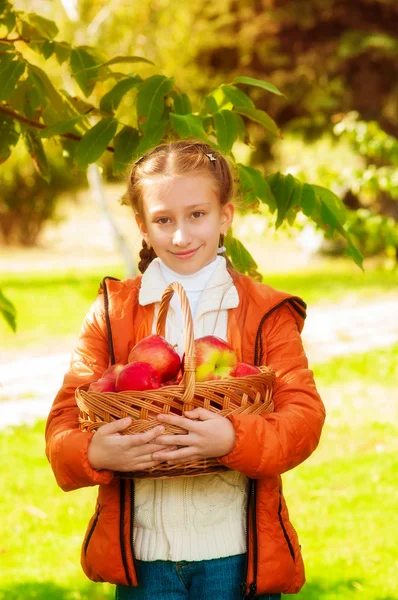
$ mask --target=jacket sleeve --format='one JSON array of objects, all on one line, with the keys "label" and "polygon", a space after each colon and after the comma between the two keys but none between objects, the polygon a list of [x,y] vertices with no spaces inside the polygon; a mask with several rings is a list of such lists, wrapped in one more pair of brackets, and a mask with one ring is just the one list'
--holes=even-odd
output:
[{"label": "jacket sleeve", "polygon": [[234,426],[236,437],[235,445],[229,454],[219,458],[219,462],[252,478],[279,475],[293,468],[305,460],[317,447],[325,418],[325,409],[314,382],[313,373],[308,367],[308,362],[294,316],[289,307],[283,306],[268,317],[264,324],[263,335],[263,346],[268,350],[266,364],[275,370],[276,376],[273,398],[275,411],[264,415],[232,415],[228,417]]},{"label": "jacket sleeve", "polygon": [[54,473],[58,485],[65,491],[69,491],[83,487],[111,482],[114,472],[104,470],[98,471],[92,469],[88,461],[88,446],[95,432],[84,432],[79,429],[79,411],[75,398],[75,391],[78,386],[98,380],[108,366],[109,356],[105,321],[103,311],[103,296],[99,295],[84,319],[76,346],[73,352],[70,367],[64,378],[63,384],[55,398],[47,420],[45,435],[46,441],[46,454]]}]

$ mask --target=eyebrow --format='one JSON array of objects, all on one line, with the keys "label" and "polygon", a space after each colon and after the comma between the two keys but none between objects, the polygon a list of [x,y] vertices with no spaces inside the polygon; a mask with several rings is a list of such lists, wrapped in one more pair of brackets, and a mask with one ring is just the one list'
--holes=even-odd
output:
[{"label": "eyebrow", "polygon": [[[163,208],[159,208],[161,209],[156,209],[153,211],[149,211],[150,216],[152,217],[169,212],[169,209]],[[209,202],[203,202],[201,203],[197,203],[186,207],[187,210],[194,210],[195,208],[207,206],[211,203]]]}]

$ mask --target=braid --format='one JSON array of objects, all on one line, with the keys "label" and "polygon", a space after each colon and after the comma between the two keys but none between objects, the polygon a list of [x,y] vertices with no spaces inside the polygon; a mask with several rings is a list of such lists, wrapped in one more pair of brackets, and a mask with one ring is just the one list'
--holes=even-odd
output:
[{"label": "braid", "polygon": [[[226,254],[226,252],[219,254],[224,257],[226,261],[226,265],[228,269],[233,270],[235,270],[233,265],[230,259]],[[225,236],[221,234],[220,235],[219,247],[225,246],[224,245],[224,240]]]},{"label": "braid", "polygon": [[153,260],[157,256],[153,248],[148,248],[146,241],[142,239],[142,248],[139,254],[141,260],[138,265],[138,268],[141,273],[145,272],[149,265]]}]

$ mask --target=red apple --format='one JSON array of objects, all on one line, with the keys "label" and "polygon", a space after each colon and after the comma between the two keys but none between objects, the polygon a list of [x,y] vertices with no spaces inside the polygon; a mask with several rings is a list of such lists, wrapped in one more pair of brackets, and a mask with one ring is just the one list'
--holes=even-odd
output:
[{"label": "red apple", "polygon": [[209,380],[217,380],[226,378],[234,375],[238,361],[236,352],[230,345],[220,338],[209,335],[195,340],[196,362],[196,370],[195,377],[196,381],[201,382]]},{"label": "red apple", "polygon": [[115,363],[117,364],[112,365],[103,373],[102,378],[105,378],[112,379],[116,381],[118,375],[124,367],[126,365],[124,365],[120,363]]},{"label": "red apple", "polygon": [[135,345],[131,350],[128,357],[128,362],[141,361],[151,364],[160,374],[162,383],[171,379],[177,375],[181,365],[180,357],[171,344],[170,345],[164,337],[153,334],[144,338]]},{"label": "red apple", "polygon": [[88,389],[89,392],[95,391],[96,392],[116,392],[115,380],[114,379],[102,377],[98,381],[94,382],[91,383]]},{"label": "red apple", "polygon": [[116,380],[116,392],[137,390],[140,391],[154,389],[158,389],[161,383],[160,374],[152,365],[146,362],[133,362],[126,365],[120,372]]},{"label": "red apple", "polygon": [[235,377],[247,376],[248,375],[253,375],[261,373],[261,369],[260,369],[256,366],[252,365],[248,363],[239,362],[237,366],[236,370],[234,374]]}]

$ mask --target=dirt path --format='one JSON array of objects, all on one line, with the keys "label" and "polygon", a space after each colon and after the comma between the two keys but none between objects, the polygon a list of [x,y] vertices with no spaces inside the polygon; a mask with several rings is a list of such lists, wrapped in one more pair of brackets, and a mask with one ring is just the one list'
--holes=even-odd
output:
[{"label": "dirt path", "polygon": [[[310,366],[319,363],[324,362],[336,356],[362,352],[375,348],[386,347],[398,341],[398,294],[389,294],[377,301],[352,304],[344,303],[311,307],[302,336]],[[19,353],[18,358],[2,360],[0,366],[2,372],[0,388],[0,427],[32,422],[47,415],[54,397],[62,382],[64,373],[67,371],[74,339],[70,337],[56,341],[57,352],[49,352],[48,348],[37,349],[33,357],[31,352],[23,354]]]}]

